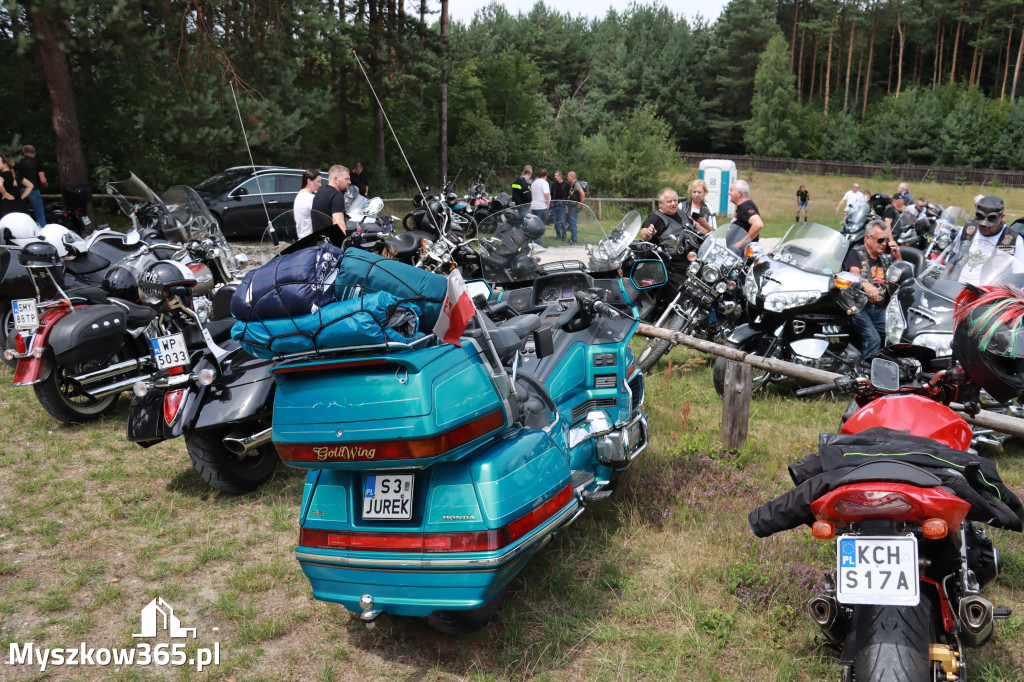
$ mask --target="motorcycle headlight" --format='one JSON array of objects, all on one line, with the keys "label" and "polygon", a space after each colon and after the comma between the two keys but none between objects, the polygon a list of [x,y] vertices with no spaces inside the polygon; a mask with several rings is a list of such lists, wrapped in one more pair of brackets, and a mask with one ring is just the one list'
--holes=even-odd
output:
[{"label": "motorcycle headlight", "polygon": [[691,263],[687,269],[687,276],[696,276],[700,271],[700,263]]},{"label": "motorcycle headlight", "polygon": [[727,290],[727,284],[724,282],[719,282],[715,287],[715,291],[720,295],[724,294]]},{"label": "motorcycle headlight", "polygon": [[954,334],[944,333],[925,333],[919,335],[913,339],[913,344],[931,349],[935,352],[937,357],[947,357],[951,355],[951,345]]},{"label": "motorcycle headlight", "polygon": [[893,296],[888,305],[886,311],[885,325],[886,331],[886,340],[888,344],[893,345],[901,342],[902,337],[907,325],[897,298]]},{"label": "motorcycle headlight", "polygon": [[800,307],[810,304],[820,299],[822,295],[820,291],[809,291],[787,291],[773,292],[766,297],[764,305],[767,310],[773,312],[781,312],[789,308]]},{"label": "motorcycle headlight", "polygon": [[721,272],[719,268],[713,265],[707,265],[702,269],[701,276],[705,282],[710,283],[714,282],[720,278]]},{"label": "motorcycle headlight", "polygon": [[749,275],[744,283],[743,288],[744,296],[751,305],[755,305],[758,292],[757,284],[753,275]]}]

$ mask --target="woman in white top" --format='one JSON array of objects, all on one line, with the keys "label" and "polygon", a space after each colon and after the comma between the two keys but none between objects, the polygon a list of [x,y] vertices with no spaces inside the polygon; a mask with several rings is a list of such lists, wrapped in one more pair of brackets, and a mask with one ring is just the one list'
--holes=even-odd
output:
[{"label": "woman in white top", "polygon": [[303,174],[303,183],[294,200],[293,211],[296,224],[297,235],[299,239],[312,234],[311,212],[314,196],[321,185],[321,173],[315,169],[306,169]]}]

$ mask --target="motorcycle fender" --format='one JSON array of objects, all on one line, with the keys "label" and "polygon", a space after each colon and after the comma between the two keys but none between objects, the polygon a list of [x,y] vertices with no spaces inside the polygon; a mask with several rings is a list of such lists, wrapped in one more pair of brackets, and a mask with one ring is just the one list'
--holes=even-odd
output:
[{"label": "motorcycle fender", "polygon": [[144,447],[148,447],[169,438],[165,432],[163,417],[163,408],[164,391],[152,390],[143,397],[133,396],[131,403],[127,421],[126,434],[127,439]]},{"label": "motorcycle fender", "polygon": [[61,306],[47,309],[40,314],[39,321],[39,326],[36,330],[28,347],[30,349],[41,348],[45,349],[43,357],[38,359],[32,357],[19,359],[12,385],[29,385],[37,383],[48,378],[53,368],[53,355],[48,347],[50,335],[57,323],[73,312],[73,308]]},{"label": "motorcycle fender", "polygon": [[730,344],[741,348],[750,339],[764,334],[763,330],[755,328],[749,324],[744,324],[735,328],[726,340]]},{"label": "motorcycle fender", "polygon": [[[201,389],[201,397],[194,402],[198,415],[192,428],[198,430],[251,419],[269,414],[273,408],[276,384],[270,372],[270,363],[264,360],[254,360],[239,361],[236,355],[236,361],[232,363],[230,373],[215,380],[212,385]],[[183,415],[182,424],[191,422],[187,415]],[[197,387],[189,389],[194,392]]]}]

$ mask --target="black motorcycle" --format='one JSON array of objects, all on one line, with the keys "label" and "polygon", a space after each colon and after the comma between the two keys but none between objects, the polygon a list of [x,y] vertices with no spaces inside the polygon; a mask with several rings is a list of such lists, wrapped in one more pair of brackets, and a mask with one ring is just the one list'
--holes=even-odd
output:
[{"label": "black motorcycle", "polygon": [[852,245],[860,244],[864,240],[867,223],[874,219],[880,219],[886,207],[891,203],[891,199],[888,195],[877,193],[870,197],[867,201],[849,213],[842,221],[840,232],[845,239]]}]

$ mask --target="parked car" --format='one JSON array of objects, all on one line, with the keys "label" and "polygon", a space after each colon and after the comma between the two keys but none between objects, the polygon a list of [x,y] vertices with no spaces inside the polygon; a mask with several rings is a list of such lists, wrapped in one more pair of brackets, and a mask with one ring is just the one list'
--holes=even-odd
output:
[{"label": "parked car", "polygon": [[[258,237],[267,229],[268,217],[272,222],[277,216],[292,210],[295,197],[301,186],[303,169],[265,166],[238,166],[226,170],[202,181],[194,187],[203,199],[210,211],[220,224],[222,232],[228,236]],[[280,237],[295,239],[294,225]],[[327,182],[327,175],[323,174],[323,183]]]}]

